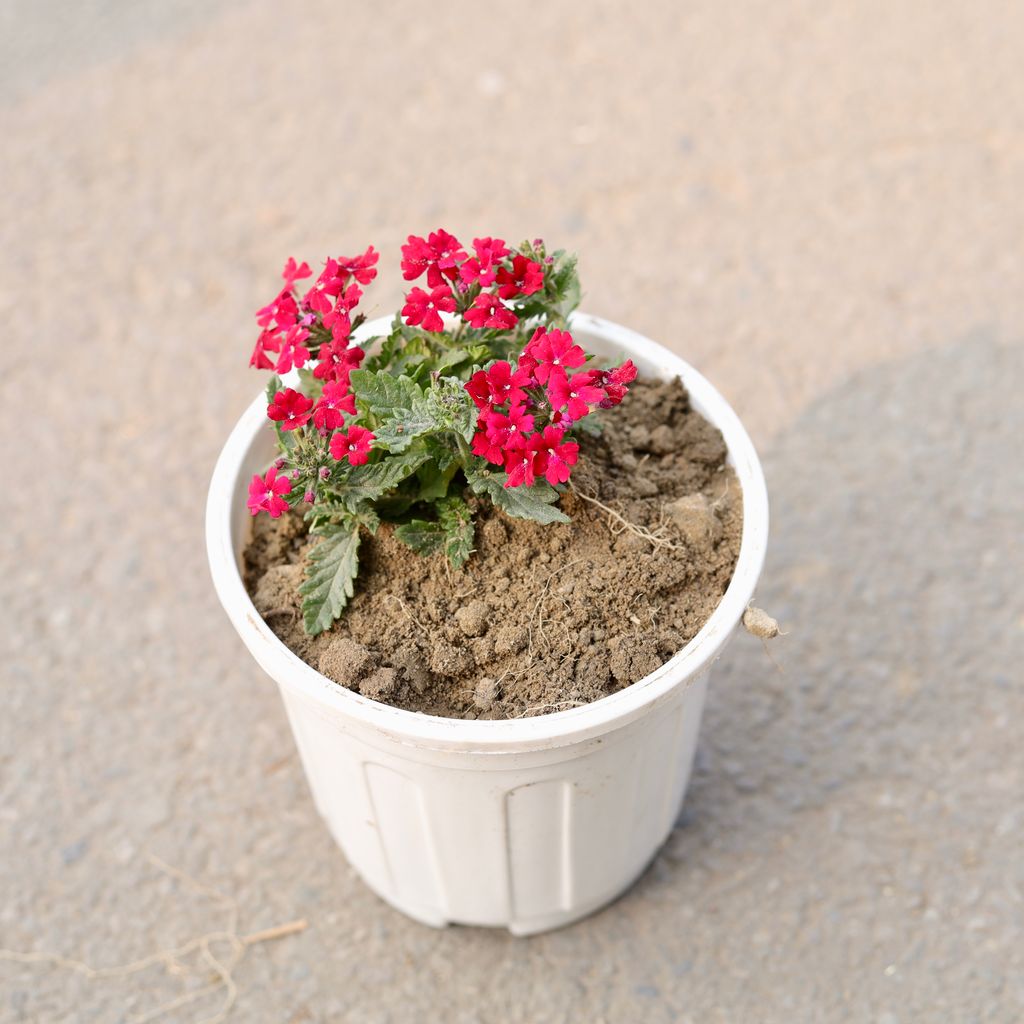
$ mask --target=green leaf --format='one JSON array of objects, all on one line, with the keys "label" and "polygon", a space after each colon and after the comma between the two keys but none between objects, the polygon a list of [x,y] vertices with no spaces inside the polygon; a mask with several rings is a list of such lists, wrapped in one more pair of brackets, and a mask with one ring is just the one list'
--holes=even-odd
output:
[{"label": "green leaf", "polygon": [[442,551],[456,568],[460,568],[469,557],[473,550],[474,528],[469,508],[461,498],[453,497],[437,502],[438,521],[413,520],[396,528],[395,535],[420,554],[429,554]]},{"label": "green leaf", "polygon": [[428,451],[421,450],[396,455],[386,456],[377,462],[355,467],[344,480],[330,489],[328,502],[347,512],[360,511],[363,506],[382,497],[412,474],[431,457]]},{"label": "green leaf", "polygon": [[374,428],[377,446],[396,453],[405,451],[417,437],[438,427],[437,416],[421,386],[407,377],[397,377],[386,371],[355,370],[351,375],[352,388],[358,403],[366,410],[378,418],[379,422]]},{"label": "green leaf", "polygon": [[396,409],[410,410],[425,398],[422,388],[406,378],[381,370],[375,371],[359,369],[352,371],[350,377],[353,392],[356,398],[366,409],[377,415],[388,415]]},{"label": "green leaf", "polygon": [[417,500],[424,501],[433,501],[447,497],[449,484],[459,467],[458,463],[453,459],[447,460],[443,470],[436,460],[432,459],[418,468],[417,473],[419,488]]},{"label": "green leaf", "polygon": [[360,539],[358,523],[345,522],[324,527],[321,538],[308,555],[307,579],[298,589],[303,598],[303,619],[306,633],[316,635],[329,628],[339,616],[354,593],[354,581],[358,571],[358,550]]},{"label": "green leaf", "polygon": [[545,482],[539,482],[529,487],[518,487],[506,488],[504,484],[507,478],[505,473],[467,468],[465,472],[470,486],[475,493],[489,497],[496,506],[511,517],[532,520],[544,524],[556,522],[570,522],[569,518],[554,505],[559,496],[557,491]]}]

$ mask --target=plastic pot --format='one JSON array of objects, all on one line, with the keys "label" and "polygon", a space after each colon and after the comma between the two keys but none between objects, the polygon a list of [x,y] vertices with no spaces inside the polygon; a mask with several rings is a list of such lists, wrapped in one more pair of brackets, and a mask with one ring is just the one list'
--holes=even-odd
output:
[{"label": "plastic pot", "polygon": [[[346,856],[372,890],[412,918],[437,927],[451,923],[506,927],[515,935],[529,935],[573,922],[615,899],[643,872],[676,821],[689,779],[710,668],[739,623],[762,569],[768,530],[768,504],[762,469],[749,437],[732,409],[704,377],[668,350],[633,331],[587,314],[573,317],[572,331],[587,349],[611,357],[631,357],[644,375],[683,378],[694,407],[721,431],[743,492],[744,530],[735,574],[720,604],[698,635],[661,668],[628,688],[584,706],[539,717],[500,721],[451,720],[393,708],[341,687],[295,656],[264,623],[244,588],[238,566],[248,527],[246,496],[249,479],[273,459],[273,435],[266,425],[264,396],[257,397],[231,432],[214,471],[207,507],[208,554],[216,590],[229,618],[254,658],[279,687],[317,808]],[[361,336],[388,332],[387,320],[365,325]]]}]

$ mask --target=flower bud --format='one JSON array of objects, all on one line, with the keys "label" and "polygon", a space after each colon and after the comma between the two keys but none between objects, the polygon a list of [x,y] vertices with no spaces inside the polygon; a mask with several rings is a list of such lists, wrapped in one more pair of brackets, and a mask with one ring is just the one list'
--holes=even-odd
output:
[{"label": "flower bud", "polygon": [[309,504],[313,504],[315,500],[315,493],[311,490],[307,490],[304,495],[304,501]]},{"label": "flower bud", "polygon": [[279,471],[284,468],[285,464],[285,459],[282,457],[280,457],[275,460],[274,467]]},{"label": "flower bud", "polygon": [[330,468],[326,466],[321,466],[318,472],[319,478],[322,480],[326,480],[330,478],[331,472]]}]

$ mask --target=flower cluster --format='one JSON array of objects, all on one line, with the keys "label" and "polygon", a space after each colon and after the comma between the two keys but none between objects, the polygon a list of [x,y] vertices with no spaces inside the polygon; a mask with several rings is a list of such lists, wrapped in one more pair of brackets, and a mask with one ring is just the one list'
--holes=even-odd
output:
[{"label": "flower cluster", "polygon": [[473,453],[506,470],[505,487],[531,486],[541,476],[551,485],[566,483],[578,458],[579,445],[567,436],[570,429],[596,407],[609,408],[620,403],[637,372],[631,360],[611,370],[581,369],[589,358],[567,331],[542,327],[537,328],[514,366],[502,360],[474,373],[464,386],[479,411],[472,446]]},{"label": "flower cluster", "polygon": [[295,283],[313,275],[309,265],[289,258],[282,272],[284,286],[271,302],[257,311],[256,319],[261,331],[250,359],[251,366],[284,374],[315,359],[317,363],[314,373],[319,380],[348,383],[348,371],[358,366],[363,357],[362,350],[348,346],[351,333],[361,319],[352,315],[363,294],[361,287],[375,279],[379,255],[371,245],[361,256],[328,259],[321,274],[300,299]]},{"label": "flower cluster", "polygon": [[[356,402],[350,386],[350,373],[361,365],[366,353],[351,341],[352,331],[362,320],[352,315],[363,294],[361,287],[375,280],[379,255],[371,245],[361,256],[328,259],[320,275],[300,299],[295,283],[313,276],[308,263],[289,258],[281,274],[285,284],[272,301],[255,313],[260,332],[249,365],[284,375],[313,363],[312,375],[317,384],[315,396],[288,386],[273,392],[266,413],[281,431],[297,431],[311,423],[334,459],[354,466],[366,463],[374,434],[357,425],[344,432],[345,416],[356,416]],[[274,519],[289,507],[283,495],[291,493],[291,483],[304,475],[296,467],[289,477],[277,477],[278,466],[263,477],[253,476],[248,507],[253,514],[266,510]],[[329,478],[327,467],[321,467],[303,494],[305,502],[314,503],[317,483]]]},{"label": "flower cluster", "polygon": [[445,330],[441,313],[457,314],[474,329],[507,331],[516,327],[520,316],[507,304],[512,300],[533,295],[544,287],[544,272],[541,263],[520,252],[511,252],[504,240],[489,237],[473,239],[473,255],[469,255],[457,238],[442,229],[425,238],[410,235],[402,250],[402,269],[405,280],[416,280],[425,273],[428,290],[415,286],[407,294],[402,313],[406,323],[434,333]]},{"label": "flower cluster", "polygon": [[437,230],[425,237],[411,236],[402,248],[401,270],[407,281],[425,280],[410,289],[389,333],[364,340],[368,353],[353,340],[364,319],[356,310],[366,286],[376,278],[379,255],[371,245],[361,256],[329,259],[307,289],[298,285],[315,276],[308,263],[289,259],[282,272],[283,287],[256,315],[260,332],[249,364],[274,373],[267,390],[267,416],[276,431],[279,456],[266,473],[252,476],[247,508],[276,519],[289,510],[302,511],[317,542],[309,554],[303,597],[303,622],[311,634],[330,627],[353,593],[360,533],[390,521],[397,537],[420,553],[443,552],[458,568],[473,552],[473,510],[485,500],[510,515],[546,523],[568,521],[556,504],[581,454],[574,430],[595,411],[619,404],[637,372],[631,361],[609,370],[598,365],[568,333],[568,318],[580,295],[574,256],[559,250],[550,255],[540,239],[513,247],[497,237],[476,237],[468,248],[447,231]]}]

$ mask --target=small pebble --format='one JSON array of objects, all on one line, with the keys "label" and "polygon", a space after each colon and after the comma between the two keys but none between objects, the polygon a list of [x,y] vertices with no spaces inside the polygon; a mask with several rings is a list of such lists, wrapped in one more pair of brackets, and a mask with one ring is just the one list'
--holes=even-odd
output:
[{"label": "small pebble", "polygon": [[484,601],[476,600],[456,610],[455,619],[462,632],[468,636],[475,637],[483,635],[487,630],[489,622],[490,608]]},{"label": "small pebble", "polygon": [[760,608],[750,606],[744,613],[742,621],[744,626],[748,632],[757,637],[765,640],[777,637],[780,631],[777,621]]},{"label": "small pebble", "polygon": [[493,678],[487,677],[482,677],[477,683],[474,692],[473,701],[475,706],[482,711],[486,711],[490,709],[498,695],[498,687],[497,683]]},{"label": "small pebble", "polygon": [[694,546],[702,547],[718,541],[721,536],[721,525],[710,506],[706,497],[700,493],[685,496],[667,505],[665,511],[686,540]]},{"label": "small pebble", "polygon": [[667,424],[662,424],[651,430],[649,447],[653,453],[660,455],[665,455],[675,450],[677,446],[676,440],[672,430]]}]

